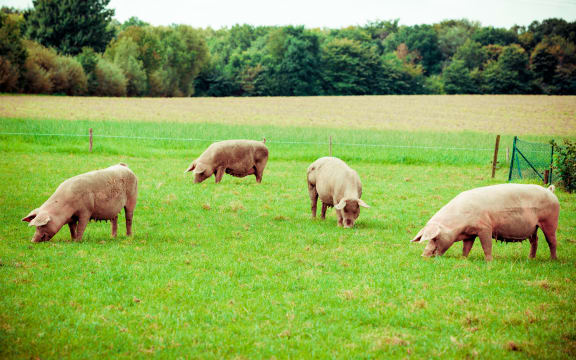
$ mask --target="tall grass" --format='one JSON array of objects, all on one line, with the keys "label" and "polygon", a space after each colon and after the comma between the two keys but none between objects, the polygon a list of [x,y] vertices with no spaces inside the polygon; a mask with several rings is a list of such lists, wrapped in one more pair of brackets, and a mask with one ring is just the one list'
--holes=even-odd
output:
[{"label": "tall grass", "polygon": [[[345,160],[394,164],[439,164],[462,165],[489,165],[493,157],[495,136],[472,132],[451,133],[387,131],[383,130],[356,130],[267,126],[225,125],[202,123],[157,123],[73,121],[36,120],[0,118],[0,133],[53,134],[80,135],[76,136],[0,135],[2,150],[7,151],[28,152],[43,146],[52,146],[51,151],[66,153],[88,152],[88,129],[93,127],[95,143],[94,152],[101,154],[122,154],[138,157],[171,157],[188,158],[196,156],[212,142],[218,140],[243,138],[260,140],[266,138],[273,159],[311,161],[320,156],[328,155],[330,138],[332,136],[332,154]],[[500,166],[506,166],[506,147],[512,148],[512,136],[502,136],[499,158]],[[548,142],[551,138],[539,136],[525,136],[526,140]],[[111,139],[105,136],[118,136]]]}]

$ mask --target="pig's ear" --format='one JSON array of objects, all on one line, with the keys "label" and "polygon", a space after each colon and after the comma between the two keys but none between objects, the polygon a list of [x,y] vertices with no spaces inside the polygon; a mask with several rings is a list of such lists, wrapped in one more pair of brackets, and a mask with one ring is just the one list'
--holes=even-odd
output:
[{"label": "pig's ear", "polygon": [[370,206],[362,200],[360,199],[358,199],[358,205],[366,208],[370,208]]},{"label": "pig's ear", "polygon": [[184,173],[189,172],[194,170],[196,166],[196,160],[194,160],[190,166],[186,169]]},{"label": "pig's ear", "polygon": [[412,242],[418,242],[420,241],[423,234],[424,233],[424,229],[421,229],[418,233],[411,241]]},{"label": "pig's ear", "polygon": [[334,208],[338,210],[341,210],[345,208],[346,204],[346,199],[342,199],[338,204],[334,205]]},{"label": "pig's ear", "polygon": [[200,163],[196,165],[194,170],[193,171],[194,174],[200,174],[206,171],[207,169],[207,168],[204,164]]},{"label": "pig's ear", "polygon": [[435,238],[439,235],[441,230],[440,225],[434,223],[426,226],[423,233],[421,240],[422,242],[425,241],[431,240]]},{"label": "pig's ear", "polygon": [[31,222],[30,220],[29,226],[39,226],[46,225],[51,219],[49,215],[44,213],[39,213]]},{"label": "pig's ear", "polygon": [[28,215],[21,220],[25,222],[30,222],[36,217],[38,213],[38,209],[33,209]]}]

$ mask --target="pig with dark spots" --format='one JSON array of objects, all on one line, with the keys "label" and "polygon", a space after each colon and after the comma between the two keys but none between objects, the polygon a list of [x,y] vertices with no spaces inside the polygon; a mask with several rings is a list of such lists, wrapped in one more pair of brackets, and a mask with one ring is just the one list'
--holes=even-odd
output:
[{"label": "pig with dark spots", "polygon": [[360,207],[370,208],[364,201],[360,199],[362,194],[362,185],[358,174],[343,161],[335,157],[322,157],[311,164],[307,170],[307,178],[309,194],[311,202],[312,217],[316,217],[318,198],[322,203],[321,218],[325,219],[327,207],[334,207],[337,213],[338,219],[338,226],[349,228],[353,226],[360,213]]},{"label": "pig with dark spots", "polygon": [[265,144],[262,142],[250,140],[226,140],[211,144],[197,159],[192,162],[185,172],[193,171],[195,183],[200,183],[215,174],[215,182],[219,183],[225,173],[237,177],[244,177],[250,175],[255,175],[257,183],[261,183],[263,175],[268,159],[268,150]]},{"label": "pig with dark spots", "polygon": [[72,239],[76,241],[81,240],[87,224],[91,220],[111,220],[112,226],[112,236],[116,237],[118,214],[125,209],[127,236],[132,235],[132,220],[137,198],[137,179],[135,174],[123,163],[103,169],[89,172],[71,178],[61,183],[52,196],[40,207],[31,212],[21,221],[29,222],[29,226],[36,226],[36,232],[31,242],[38,242],[49,241],[64,225],[68,224]]},{"label": "pig with dark spots", "polygon": [[556,260],[556,230],[558,225],[559,209],[559,202],[554,193],[554,185],[547,189],[538,185],[512,184],[502,184],[477,188],[463,192],[457,196],[438,211],[411,242],[429,242],[422,255],[426,257],[443,255],[452,245],[455,241],[463,241],[463,256],[467,257],[477,236],[480,241],[487,261],[492,261],[492,239],[508,242],[521,242],[528,238],[531,244],[530,258],[535,258],[538,242],[537,231],[539,227],[544,234],[550,249],[551,258]]}]

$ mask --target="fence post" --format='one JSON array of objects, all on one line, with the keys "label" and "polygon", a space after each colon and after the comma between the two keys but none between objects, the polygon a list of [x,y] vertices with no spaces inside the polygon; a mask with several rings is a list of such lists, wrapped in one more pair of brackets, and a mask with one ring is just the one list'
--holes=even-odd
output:
[{"label": "fence post", "polygon": [[91,127],[89,130],[89,151],[92,152],[93,144],[93,130]]},{"label": "fence post", "polygon": [[515,136],[513,142],[513,148],[512,152],[510,165],[509,176],[508,181],[511,181],[512,171],[513,171],[514,159],[516,148],[516,144],[517,136]]},{"label": "fence post", "polygon": [[266,139],[264,136],[263,141],[264,145],[266,143]]},{"label": "fence post", "polygon": [[329,139],[329,156],[332,157],[332,136],[330,136]]},{"label": "fence post", "polygon": [[549,184],[550,176],[550,170],[545,170],[544,173],[544,183],[545,185]]},{"label": "fence post", "polygon": [[554,165],[553,167],[554,157],[554,146],[555,145],[551,144],[551,156],[549,181],[550,186],[551,185],[553,180],[553,171]]},{"label": "fence post", "polygon": [[499,145],[500,139],[500,135],[497,135],[495,145],[494,155],[492,167],[492,178],[496,177],[495,176],[496,168],[498,157]]},{"label": "fence post", "polygon": [[506,163],[508,163],[510,159],[510,150],[508,146],[506,148]]}]

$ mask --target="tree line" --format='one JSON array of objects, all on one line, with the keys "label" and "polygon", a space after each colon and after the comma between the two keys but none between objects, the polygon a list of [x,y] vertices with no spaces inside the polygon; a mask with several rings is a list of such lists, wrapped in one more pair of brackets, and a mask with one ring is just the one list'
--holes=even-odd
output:
[{"label": "tree line", "polygon": [[398,20],[375,21],[339,29],[308,29],[302,26],[262,26],[238,25],[217,30],[196,28],[186,25],[154,26],[134,17],[123,23],[113,20],[114,10],[107,8],[109,0],[34,0],[32,9],[20,10],[4,7],[0,10],[0,92],[74,95],[183,97],[190,96],[297,96],[330,95],[433,94],[576,94],[576,22],[554,19],[533,22],[528,26],[514,26],[509,29],[482,26],[470,20],[448,20],[430,25],[402,26]]}]

